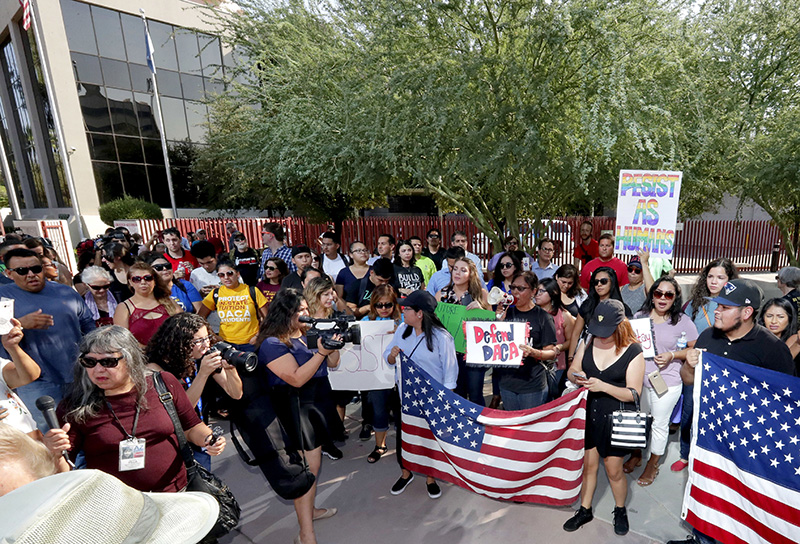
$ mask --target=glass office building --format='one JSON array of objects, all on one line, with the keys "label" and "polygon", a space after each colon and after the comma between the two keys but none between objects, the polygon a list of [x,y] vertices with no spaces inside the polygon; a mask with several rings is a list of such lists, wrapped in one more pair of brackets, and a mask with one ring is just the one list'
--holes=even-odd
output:
[{"label": "glass office building", "polygon": [[[208,111],[204,102],[207,94],[222,91],[227,56],[218,38],[211,33],[189,29],[207,28],[197,11],[186,0],[141,0],[133,6],[117,0],[36,0],[35,9],[37,32],[22,29],[22,9],[16,1],[0,6],[0,140],[2,161],[0,175],[19,212],[19,219],[54,218],[75,215],[76,208],[87,224],[97,224],[99,205],[127,194],[159,204],[169,216],[170,201],[159,127],[157,122],[153,78],[147,65],[143,22],[137,10],[144,8],[148,16],[165,130],[178,208],[204,208],[203,198],[192,183],[191,159],[205,142]],[[67,156],[77,199],[73,203],[63,161],[63,155]],[[64,138],[58,138],[54,116],[58,115]]]}]

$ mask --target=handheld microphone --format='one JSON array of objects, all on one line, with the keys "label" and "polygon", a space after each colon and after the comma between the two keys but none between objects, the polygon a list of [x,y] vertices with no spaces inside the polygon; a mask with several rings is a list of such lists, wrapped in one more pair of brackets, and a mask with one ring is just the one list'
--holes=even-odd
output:
[{"label": "handheld microphone", "polygon": [[[50,396],[45,395],[38,398],[35,403],[37,408],[42,414],[49,429],[59,429],[60,427],[55,411],[55,400]],[[62,451],[62,455],[70,467],[74,469],[74,465],[69,458],[67,451]]]}]

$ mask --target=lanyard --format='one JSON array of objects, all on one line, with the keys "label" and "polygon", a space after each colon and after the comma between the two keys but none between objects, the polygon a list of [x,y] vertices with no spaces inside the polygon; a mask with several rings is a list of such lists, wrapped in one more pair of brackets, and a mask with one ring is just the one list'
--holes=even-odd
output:
[{"label": "lanyard", "polygon": [[118,424],[122,430],[125,435],[130,439],[135,439],[136,430],[138,423],[140,408],[138,401],[136,403],[136,410],[132,429],[130,434],[127,432],[119,419],[115,413],[112,406],[107,400],[106,403],[114,419]]}]

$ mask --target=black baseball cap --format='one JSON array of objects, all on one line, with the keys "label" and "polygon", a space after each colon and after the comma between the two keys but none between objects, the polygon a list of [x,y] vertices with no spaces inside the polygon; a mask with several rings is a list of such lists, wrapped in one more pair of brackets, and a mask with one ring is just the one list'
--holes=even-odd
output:
[{"label": "black baseball cap", "polygon": [[598,304],[588,324],[588,332],[594,336],[602,338],[608,338],[613,334],[617,327],[625,318],[625,312],[623,303],[615,299],[607,299]]},{"label": "black baseball cap", "polygon": [[310,248],[306,245],[297,245],[292,248],[291,253],[292,257],[296,257],[298,255],[307,253],[310,254],[312,253]]},{"label": "black baseball cap", "polygon": [[732,306],[750,306],[756,309],[760,308],[763,296],[761,290],[756,284],[749,280],[743,279],[735,279],[726,283],[720,292],[715,298],[707,297],[707,299],[721,305]]},{"label": "black baseball cap", "polygon": [[432,313],[435,311],[437,304],[435,297],[426,291],[422,290],[412,291],[407,297],[398,300],[398,304],[403,307],[414,307],[427,312]]}]

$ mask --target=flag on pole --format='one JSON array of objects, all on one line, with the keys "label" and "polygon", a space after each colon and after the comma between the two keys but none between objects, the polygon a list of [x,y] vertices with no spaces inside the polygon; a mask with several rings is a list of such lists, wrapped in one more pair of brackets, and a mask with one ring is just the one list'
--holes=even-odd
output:
[{"label": "flag on pole", "polygon": [[147,64],[152,74],[156,75],[156,69],[154,61],[154,49],[152,41],[149,33],[149,29],[145,21],[144,29],[145,33],[145,40],[146,54]]},{"label": "flag on pole", "polygon": [[30,29],[31,23],[31,4],[32,0],[19,0],[20,5],[23,7],[23,29],[26,31]]},{"label": "flag on pole", "polygon": [[450,482],[477,493],[496,499],[569,506],[577,499],[582,479],[587,390],[582,389],[538,408],[520,411],[503,411],[481,407],[466,400],[441,385],[401,352],[402,457],[405,468]]},{"label": "flag on pole", "polygon": [[682,517],[697,530],[726,544],[735,543],[747,544],[800,542],[800,379],[784,374],[704,353],[695,378],[693,423],[695,431],[692,441],[689,478],[684,497]]}]

